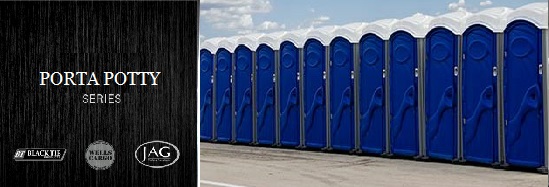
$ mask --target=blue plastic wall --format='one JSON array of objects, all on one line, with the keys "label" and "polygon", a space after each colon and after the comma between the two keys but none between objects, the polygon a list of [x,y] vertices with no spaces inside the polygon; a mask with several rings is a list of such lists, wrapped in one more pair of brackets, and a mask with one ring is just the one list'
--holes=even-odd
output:
[{"label": "blue plastic wall", "polygon": [[538,68],[542,61],[542,56],[541,31],[534,25],[525,21],[516,21],[509,24],[505,32],[505,39],[504,46],[507,53],[505,60],[504,80],[505,108],[505,119],[508,123],[505,127],[505,140],[506,162],[510,165],[529,167],[542,167],[544,164],[544,138],[542,82],[542,75],[538,73]]},{"label": "blue plastic wall", "polygon": [[457,125],[457,76],[454,75],[454,69],[458,64],[458,37],[448,30],[442,28],[438,28],[430,31],[426,38],[426,52],[425,91],[426,136],[427,157],[447,160],[451,160],[457,158],[457,138],[458,134]]},{"label": "blue plastic wall", "polygon": [[257,118],[257,126],[258,144],[273,145],[275,142],[275,108],[274,104],[275,96],[275,90],[273,81],[273,77],[275,68],[275,58],[273,49],[265,44],[261,44],[256,51],[256,57],[257,67],[256,71],[257,79],[256,83],[257,95],[256,101],[258,113]]},{"label": "blue plastic wall", "polygon": [[367,153],[382,154],[385,150],[385,123],[384,90],[384,84],[383,71],[385,64],[385,52],[384,41],[376,35],[370,34],[366,34],[360,41],[359,48],[360,60],[360,78],[359,97],[361,98],[360,103],[360,130],[361,150]]},{"label": "blue plastic wall", "polygon": [[493,163],[497,161],[497,147],[498,143],[497,138],[497,95],[496,78],[493,74],[493,67],[497,66],[496,40],[496,36],[492,31],[481,25],[473,25],[466,30],[463,39],[463,50],[464,54],[463,65],[463,116],[464,120],[463,127],[463,152],[465,160],[470,161],[489,164]]},{"label": "blue plastic wall", "polygon": [[234,78],[235,98],[235,106],[236,114],[235,116],[236,120],[235,124],[236,130],[236,141],[240,143],[251,143],[253,140],[253,131],[252,86],[251,77],[253,68],[252,65],[253,55],[251,50],[245,46],[241,45],[242,46],[237,47],[235,51],[236,60],[235,64],[236,66]]},{"label": "blue plastic wall", "polygon": [[332,62],[330,69],[330,83],[331,87],[330,92],[331,97],[330,97],[331,126],[332,147],[337,150],[350,150],[354,149],[354,124],[353,99],[353,81],[351,78],[351,71],[353,71],[353,46],[348,40],[341,37],[337,37],[330,43],[330,57]]},{"label": "blue plastic wall", "polygon": [[325,48],[321,42],[315,39],[308,39],[304,46],[304,72],[303,76],[304,78],[303,82],[304,86],[304,101],[303,101],[305,112],[305,146],[312,148],[322,148],[326,146],[326,119],[325,86],[325,81],[323,77],[323,73],[325,70],[325,63],[326,59]]},{"label": "blue plastic wall", "polygon": [[300,127],[299,86],[297,78],[297,74],[299,71],[299,50],[292,42],[286,41],[281,43],[280,50],[280,90],[279,112],[280,114],[280,132],[281,144],[284,146],[298,146],[300,142]]},{"label": "blue plastic wall", "polygon": [[212,104],[212,99],[213,89],[211,80],[213,71],[213,54],[209,51],[203,48],[200,52],[200,91],[201,95],[200,106],[200,139],[203,141],[212,140],[213,115]]},{"label": "blue plastic wall", "polygon": [[227,50],[222,48],[218,50],[216,56],[217,56],[216,81],[216,109],[217,137],[217,141],[224,142],[228,142],[231,138],[232,124],[231,105],[231,85],[230,80],[232,64],[232,54]]},{"label": "blue plastic wall", "polygon": [[396,155],[407,156],[415,156],[419,154],[418,133],[418,118],[417,95],[417,80],[414,69],[417,68],[417,41],[407,32],[399,31],[392,34],[390,40],[390,78],[391,126],[391,152]]}]

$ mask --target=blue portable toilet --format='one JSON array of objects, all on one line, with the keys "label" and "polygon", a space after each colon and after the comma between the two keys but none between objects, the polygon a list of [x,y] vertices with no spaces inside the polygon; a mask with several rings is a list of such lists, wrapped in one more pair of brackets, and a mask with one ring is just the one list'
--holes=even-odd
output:
[{"label": "blue portable toilet", "polygon": [[303,47],[303,34],[306,30],[298,30],[296,31],[286,32],[280,36],[279,41],[281,42],[279,52],[279,88],[278,100],[280,120],[280,142],[282,146],[303,147],[303,141],[302,134],[303,130],[301,113],[303,109],[301,103],[302,93],[301,84],[302,74],[301,55]]},{"label": "blue portable toilet", "polygon": [[233,108],[232,106],[233,100],[232,95],[232,80],[233,58],[232,54],[236,44],[230,39],[226,38],[219,41],[219,48],[216,54],[216,74],[215,78],[216,94],[216,106],[215,110],[216,116],[216,133],[215,140],[221,142],[230,142],[232,139],[233,117],[232,112]]},{"label": "blue portable toilet", "polygon": [[[546,126],[544,126],[544,101],[543,90],[547,89],[543,81],[543,62],[547,63],[546,59],[542,59],[547,46],[543,46],[543,40],[547,41],[547,3],[534,3],[518,8],[507,16],[507,27],[504,32],[505,37],[504,42],[505,57],[504,58],[504,94],[505,144],[505,161],[508,165],[534,168],[538,168],[542,172],[547,173],[546,156]],[[545,38],[543,39],[543,32],[545,32]]]},{"label": "blue portable toilet", "polygon": [[359,76],[359,87],[357,88],[359,92],[359,128],[360,150],[365,153],[380,154],[386,153],[387,143],[387,129],[388,125],[386,124],[385,83],[386,74],[385,65],[387,62],[386,57],[386,49],[390,34],[392,25],[398,20],[395,19],[386,19],[373,22],[365,26],[361,32],[363,34],[359,43]]},{"label": "blue portable toilet", "polygon": [[211,140],[213,136],[213,118],[214,114],[212,104],[213,106],[213,84],[214,56],[213,52],[217,51],[217,44],[220,38],[213,38],[206,41],[201,44],[202,49],[200,51],[200,96],[199,94],[200,100],[200,141],[207,141]]},{"label": "blue portable toilet", "polygon": [[360,53],[359,55],[360,44],[359,43],[362,36],[361,32],[367,24],[363,22],[357,22],[353,23],[350,23],[342,26],[338,26],[333,32],[335,36],[340,36],[347,39],[351,42],[352,46],[353,67],[351,72],[352,88],[353,93],[352,104],[353,119],[352,122],[354,146],[352,152],[358,153],[362,153],[361,148],[360,123],[361,119],[360,110],[360,106],[361,98],[359,97],[360,83],[360,76],[361,78],[360,69]]},{"label": "blue portable toilet", "polygon": [[465,19],[471,14],[463,10],[435,17],[429,24],[431,29],[426,37],[425,90],[426,143],[426,156],[430,158],[449,160],[457,160],[461,158],[460,151],[460,129],[461,121],[458,112],[461,108],[457,106],[461,100],[458,95],[459,82],[459,69],[462,56],[461,51],[461,45],[462,35],[465,29]]},{"label": "blue portable toilet", "polygon": [[331,35],[324,30],[319,29],[307,32],[306,36],[307,40],[304,45],[304,60],[303,64],[304,68],[303,75],[303,100],[302,104],[304,109],[304,113],[305,145],[311,148],[327,148],[327,125],[326,104],[326,67],[329,62],[327,55],[329,54],[328,50],[331,39]]},{"label": "blue portable toilet", "polygon": [[405,156],[415,156],[420,157],[424,156],[424,142],[423,99],[423,51],[424,38],[428,31],[428,24],[432,17],[420,14],[415,14],[413,16],[400,20],[393,24],[389,50],[390,56],[390,87],[391,139],[391,153],[396,155]]},{"label": "blue portable toilet", "polygon": [[463,33],[463,65],[462,69],[463,75],[462,95],[463,105],[462,113],[463,125],[463,154],[466,161],[496,165],[500,163],[501,159],[498,145],[500,142],[498,141],[502,123],[500,117],[500,112],[501,103],[498,103],[501,87],[498,86],[498,77],[502,64],[497,64],[500,59],[501,51],[499,46],[503,35],[503,31],[505,27],[505,17],[511,9],[498,7],[485,10],[471,16],[466,19],[467,30]]},{"label": "blue portable toilet", "polygon": [[255,142],[254,129],[255,129],[254,122],[254,118],[253,95],[253,74],[255,70],[254,57],[254,53],[257,48],[257,40],[258,34],[243,36],[237,39],[238,48],[237,46],[234,53],[235,57],[234,82],[235,104],[235,137],[236,143],[251,143]]},{"label": "blue portable toilet", "polygon": [[353,151],[355,148],[355,137],[354,90],[354,47],[350,40],[352,39],[347,32],[343,32],[343,29],[337,28],[332,31],[333,40],[331,40],[330,47],[330,62],[329,67],[330,75],[328,79],[330,85],[329,89],[330,99],[330,125],[331,147],[336,150]]},{"label": "blue portable toilet", "polygon": [[276,59],[275,50],[278,50],[279,44],[277,38],[269,34],[270,35],[265,35],[258,38],[259,45],[256,51],[256,73],[257,77],[256,82],[256,89],[257,97],[256,95],[257,121],[257,135],[258,143],[264,145],[278,145],[276,120],[277,120],[275,100],[276,91],[275,88],[275,81]]}]

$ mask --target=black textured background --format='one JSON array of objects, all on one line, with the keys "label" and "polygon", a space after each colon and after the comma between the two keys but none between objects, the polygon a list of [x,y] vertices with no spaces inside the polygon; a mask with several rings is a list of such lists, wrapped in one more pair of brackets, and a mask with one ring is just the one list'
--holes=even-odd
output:
[{"label": "black textured background", "polygon": [[[197,186],[196,112],[196,81],[198,2],[193,1],[179,2],[0,2],[0,124],[0,186],[112,186]],[[39,71],[58,72],[68,71],[75,72],[80,71],[101,73],[107,71],[115,72],[140,71],[162,72],[156,86],[39,86]],[[139,164],[133,155],[138,145],[153,140],[163,140],[176,145],[181,152],[180,158],[174,165],[161,169],[153,169]],[[115,149],[115,162],[108,170],[97,171],[88,166],[84,157],[87,146],[98,139],[109,142]],[[67,154],[62,162],[15,162],[13,158],[16,148],[67,148]],[[82,97],[83,93],[122,94],[122,104],[83,104]]]}]

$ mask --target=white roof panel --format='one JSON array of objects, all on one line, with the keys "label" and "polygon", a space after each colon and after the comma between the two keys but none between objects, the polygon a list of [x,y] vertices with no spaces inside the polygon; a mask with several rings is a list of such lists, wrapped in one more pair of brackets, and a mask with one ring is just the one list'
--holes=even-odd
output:
[{"label": "white roof panel", "polygon": [[286,32],[282,31],[280,32],[278,32],[266,34],[258,38],[258,43],[261,44],[266,44],[269,46],[274,50],[279,50],[281,41],[280,42],[280,37]]},{"label": "white roof panel", "polygon": [[518,20],[525,20],[531,22],[541,29],[548,29],[548,3],[546,2],[542,2],[538,3],[534,3],[528,4],[518,8],[507,15],[507,23]]},{"label": "white roof panel", "polygon": [[362,36],[363,35],[371,33],[376,35],[384,40],[389,40],[391,33],[391,29],[393,25],[393,24],[397,22],[397,19],[382,19],[384,20],[379,20],[365,25],[361,32]]},{"label": "white roof panel", "polygon": [[251,34],[238,37],[236,42],[238,46],[239,45],[242,44],[249,48],[250,50],[255,51],[257,48],[259,44],[258,42],[258,38],[264,35],[263,33],[253,33],[255,34]]},{"label": "white roof panel", "polygon": [[219,48],[223,48],[227,50],[232,53],[234,53],[235,48],[236,50],[237,45],[236,40],[237,42],[237,37],[233,37],[224,38],[223,39],[219,41]]},{"label": "white roof panel", "polygon": [[202,50],[203,49],[206,49],[210,51],[210,52],[215,54],[216,53],[218,48],[219,48],[219,41],[220,41],[224,38],[218,37],[216,38],[214,38],[208,39],[202,42],[200,46]]},{"label": "white roof panel", "polygon": [[341,26],[336,26],[336,27],[333,31],[332,29],[332,34],[334,38],[340,36],[345,38],[351,42],[352,43],[358,43],[361,37],[361,32],[364,27],[365,27],[366,23],[360,22],[355,22],[357,23],[352,23]]},{"label": "white roof panel", "polygon": [[455,34],[458,35],[462,35],[463,33],[466,29],[467,28],[465,22],[468,17],[472,15],[471,13],[464,11],[458,11],[450,13],[442,15],[441,15],[432,19],[429,24],[429,28],[432,29],[438,27],[443,27],[451,31]]},{"label": "white roof panel", "polygon": [[329,46],[331,41],[334,37],[333,34],[333,30],[337,27],[333,26],[328,26],[317,29],[311,30],[308,33],[307,31],[306,38],[309,39],[314,39],[318,40],[325,46]]},{"label": "white roof panel", "polygon": [[419,13],[417,13],[412,16],[399,20],[395,23],[393,25],[391,29],[391,34],[398,31],[405,31],[409,33],[414,37],[417,38],[424,38],[429,31],[429,23],[433,18],[433,17]]},{"label": "white roof panel", "polygon": [[297,48],[302,48],[306,40],[305,36],[308,31],[308,29],[299,29],[301,30],[297,30],[286,32],[280,36],[280,42],[289,41],[293,43]]},{"label": "white roof panel", "polygon": [[474,14],[470,16],[466,19],[466,26],[469,27],[469,26],[477,24],[481,24],[492,30],[494,32],[499,33],[503,32],[506,27],[507,23],[506,18],[509,13],[512,12],[512,9],[505,7],[496,7],[494,8],[490,8]]}]

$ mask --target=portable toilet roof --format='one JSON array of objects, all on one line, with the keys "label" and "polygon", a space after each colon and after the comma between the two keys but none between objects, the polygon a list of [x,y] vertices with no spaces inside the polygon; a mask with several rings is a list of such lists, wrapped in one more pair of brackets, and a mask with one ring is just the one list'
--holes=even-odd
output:
[{"label": "portable toilet roof", "polygon": [[429,31],[429,23],[433,18],[433,17],[419,13],[417,13],[412,16],[399,20],[397,22],[393,24],[391,30],[391,34],[398,31],[405,31],[411,34],[413,37],[418,38],[424,38]]},{"label": "portable toilet roof", "polygon": [[474,14],[470,16],[466,19],[466,26],[468,27],[475,24],[481,24],[492,30],[492,32],[499,33],[503,32],[505,30],[507,23],[506,18],[508,14],[512,12],[512,9],[505,7],[497,7],[493,8],[490,8]]},{"label": "portable toilet roof", "polygon": [[507,23],[514,22],[512,21],[519,20],[524,20],[529,21],[536,25],[539,29],[548,29],[548,3],[547,2],[543,2],[539,3],[534,3],[528,4],[518,8],[507,15]]},{"label": "portable toilet roof", "polygon": [[280,40],[281,36],[285,34],[285,31],[282,31],[278,32],[266,34],[258,38],[258,44],[266,44],[272,48],[274,50],[279,50],[281,41]]},{"label": "portable toilet roof", "polygon": [[214,38],[208,39],[202,42],[200,46],[202,49],[206,49],[212,53],[216,53],[218,48],[219,48],[219,42],[224,38],[218,37],[216,38]]},{"label": "portable toilet roof", "polygon": [[244,45],[250,49],[251,51],[255,51],[259,45],[258,40],[258,38],[264,35],[263,33],[253,33],[255,34],[250,34],[241,36],[237,38],[237,45],[243,44]]},{"label": "portable toilet roof", "polygon": [[333,30],[337,27],[333,26],[327,26],[318,29],[314,29],[307,32],[306,37],[308,39],[314,39],[318,40],[325,46],[329,46],[331,41],[334,37],[333,34]]},{"label": "portable toilet roof", "polygon": [[232,53],[233,53],[237,46],[237,36],[232,36],[234,37],[223,38],[223,39],[219,41],[219,48],[223,48],[227,50]]},{"label": "portable toilet roof", "polygon": [[366,23],[360,22],[354,22],[356,23],[352,23],[341,26],[337,26],[333,31],[332,29],[332,34],[334,38],[340,36],[345,38],[351,42],[352,43],[358,43],[361,37],[361,32],[364,27],[365,27]]},{"label": "portable toilet roof", "polygon": [[300,30],[295,30],[286,32],[280,36],[280,41],[281,43],[285,41],[290,41],[298,48],[302,48],[304,45],[306,41],[306,40],[305,36],[309,29],[298,29]]},{"label": "portable toilet roof", "polygon": [[384,19],[382,20],[378,20],[368,24],[364,26],[364,27],[361,32],[362,36],[363,35],[371,33],[376,35],[382,39],[385,40],[389,40],[391,33],[391,29],[394,23],[395,23],[399,20],[396,19]]},{"label": "portable toilet roof", "polygon": [[469,13],[471,12],[461,11],[458,11],[454,12],[438,16],[434,18],[430,21],[429,26],[430,29],[438,27],[443,27],[449,30],[456,35],[462,35],[465,31],[467,27],[465,23],[466,19],[473,14]]}]

